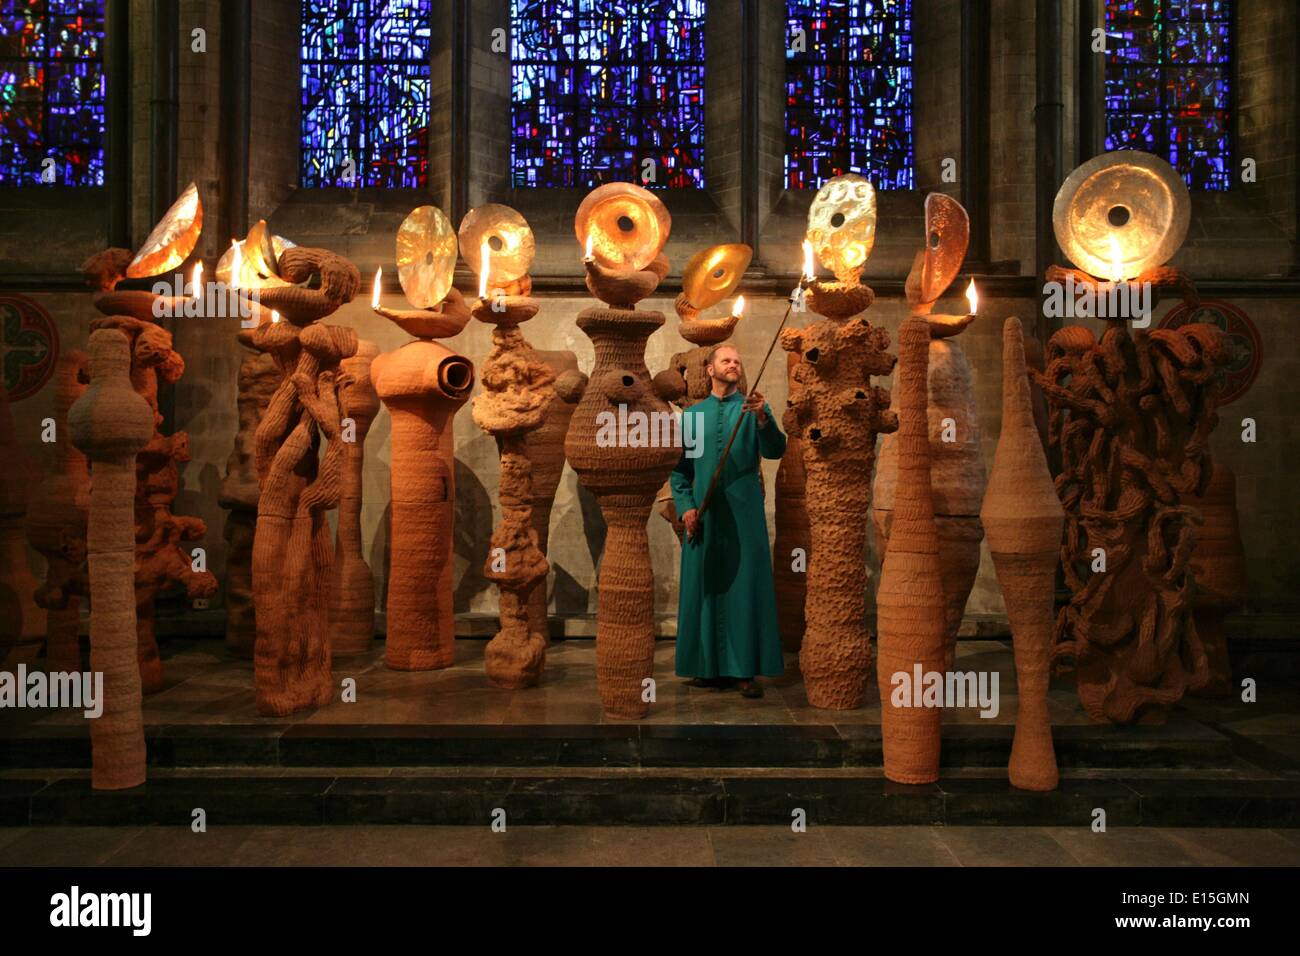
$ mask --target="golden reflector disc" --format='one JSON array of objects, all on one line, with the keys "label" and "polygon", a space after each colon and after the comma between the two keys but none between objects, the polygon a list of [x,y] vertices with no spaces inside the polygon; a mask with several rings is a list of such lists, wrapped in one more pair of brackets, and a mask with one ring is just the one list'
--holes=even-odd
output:
[{"label": "golden reflector disc", "polygon": [[631,183],[611,183],[593,189],[580,204],[575,217],[575,230],[579,243],[585,250],[589,235],[591,239],[591,253],[597,263],[610,270],[632,272],[643,270],[655,259],[667,241],[671,228],[671,218],[664,204],[650,191]]},{"label": "golden reflector disc", "polygon": [[745,244],[733,243],[712,246],[698,252],[689,260],[683,272],[682,281],[683,292],[691,305],[700,310],[708,308],[730,295],[739,284],[752,258],[752,248]]},{"label": "golden reflector disc", "polygon": [[941,296],[959,272],[967,250],[969,239],[969,217],[961,203],[946,194],[933,192],[926,197],[925,208],[926,237],[924,266],[922,270],[920,294],[922,302],[933,302]]},{"label": "golden reflector disc", "polygon": [[481,266],[481,247],[486,240],[489,248],[489,278],[492,283],[507,283],[526,275],[535,255],[535,243],[533,233],[524,217],[513,208],[502,204],[488,203],[470,210],[463,219],[459,231],[460,248],[467,263],[477,275]]},{"label": "golden reflector disc", "polygon": [[1190,218],[1190,197],[1184,180],[1168,162],[1152,154],[1131,149],[1102,154],[1080,165],[1067,178],[1056,195],[1053,212],[1054,229],[1059,246],[1071,262],[1091,275],[1110,280],[1133,278],[1145,270],[1165,263],[1175,254],[1185,238]]},{"label": "golden reflector disc", "polygon": [[843,281],[855,279],[871,253],[874,243],[877,217],[875,191],[867,179],[857,174],[847,174],[829,179],[817,193],[809,209],[807,236],[820,263]]},{"label": "golden reflector disc", "polygon": [[415,208],[400,225],[396,238],[396,258],[399,282],[410,304],[418,308],[432,308],[442,301],[451,287],[457,258],[457,238],[449,220],[441,210],[430,205]]},{"label": "golden reflector disc", "polygon": [[130,278],[146,278],[164,273],[175,268],[185,261],[195,248],[202,229],[202,206],[196,184],[191,182],[150,233],[127,268],[126,275]]}]

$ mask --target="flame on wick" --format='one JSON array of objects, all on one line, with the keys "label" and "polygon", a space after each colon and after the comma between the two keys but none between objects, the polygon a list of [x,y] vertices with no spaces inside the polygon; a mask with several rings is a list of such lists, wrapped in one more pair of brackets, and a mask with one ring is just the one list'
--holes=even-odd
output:
[{"label": "flame on wick", "polygon": [[742,314],[744,309],[745,301],[743,294],[738,296],[734,304],[731,314],[734,317],[739,318]]},{"label": "flame on wick", "polygon": [[378,309],[381,291],[381,285],[382,267],[378,267],[374,279],[371,303],[372,309]]},{"label": "flame on wick", "polygon": [[972,278],[965,293],[969,306],[969,311],[972,315],[977,313],[978,299],[978,295],[974,281]]},{"label": "flame on wick", "polygon": [[803,252],[803,275],[804,279],[810,282],[815,279],[815,267],[812,244],[809,240],[805,239],[802,244]]},{"label": "flame on wick", "polygon": [[1113,234],[1108,237],[1111,249],[1112,269],[1112,281],[1117,283],[1125,280],[1123,260],[1124,258],[1118,242]]},{"label": "flame on wick", "polygon": [[196,262],[194,270],[192,274],[192,297],[196,300],[201,299],[201,286],[203,270],[202,260]]},{"label": "flame on wick", "polygon": [[232,239],[232,256],[230,273],[231,277],[230,285],[232,289],[239,288],[242,268],[242,242]]},{"label": "flame on wick", "polygon": [[593,257],[593,244],[594,234],[589,232],[586,241],[585,246],[584,261],[590,261]]},{"label": "flame on wick", "polygon": [[278,323],[280,320],[279,312],[273,309],[271,312],[271,321],[274,323]]},{"label": "flame on wick", "polygon": [[486,298],[487,294],[490,265],[491,251],[488,241],[484,240],[481,244],[480,250],[479,291],[479,298]]}]

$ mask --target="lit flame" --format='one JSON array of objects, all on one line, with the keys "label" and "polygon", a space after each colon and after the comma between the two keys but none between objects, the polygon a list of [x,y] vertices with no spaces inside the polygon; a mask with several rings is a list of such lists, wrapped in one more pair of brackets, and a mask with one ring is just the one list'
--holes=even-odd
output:
[{"label": "lit flame", "polygon": [[973,278],[969,284],[965,294],[969,304],[969,312],[973,315],[977,313],[978,299],[978,295]]},{"label": "lit flame", "polygon": [[812,282],[815,278],[815,268],[812,243],[806,239],[802,242],[803,254],[803,278],[807,281]]},{"label": "lit flame", "polygon": [[242,267],[242,243],[232,239],[231,281],[230,284],[232,289],[239,287]]},{"label": "lit flame", "polygon": [[734,317],[739,318],[743,312],[745,304],[745,299],[743,294],[738,296],[734,304],[731,314]]},{"label": "lit flame", "polygon": [[192,297],[196,300],[201,299],[201,286],[203,270],[202,260],[196,262],[194,270],[192,274]]},{"label": "lit flame", "polygon": [[589,232],[585,245],[584,261],[590,261],[593,257],[593,246],[594,234]]},{"label": "lit flame", "polygon": [[487,294],[490,265],[491,251],[488,241],[484,240],[481,244],[480,250],[479,291],[479,298],[486,298]]},{"label": "lit flame", "polygon": [[1111,249],[1112,270],[1112,281],[1117,283],[1125,280],[1123,261],[1124,257],[1122,251],[1117,240],[1113,234],[1108,237]]},{"label": "lit flame", "polygon": [[277,323],[280,321],[280,317],[279,312],[273,309],[271,312],[271,320],[273,323]]},{"label": "lit flame", "polygon": [[374,279],[371,303],[372,309],[377,309],[379,305],[381,290],[381,285],[382,267],[378,267]]}]

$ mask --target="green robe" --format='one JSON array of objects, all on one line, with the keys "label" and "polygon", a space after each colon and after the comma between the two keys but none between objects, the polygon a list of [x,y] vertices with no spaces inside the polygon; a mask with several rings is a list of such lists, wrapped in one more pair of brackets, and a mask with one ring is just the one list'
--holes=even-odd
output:
[{"label": "green robe", "polygon": [[783,673],[782,645],[779,633],[759,458],[780,459],[787,443],[769,406],[764,406],[768,424],[760,430],[755,415],[741,412],[744,396],[739,390],[724,400],[711,396],[683,411],[683,439],[703,446],[698,458],[684,455],[671,476],[671,487],[678,516],[700,506],[738,416],[744,417],[707,511],[702,516],[702,530],[693,540],[683,536],[676,652],[676,674],[689,677],[730,677],[775,676]]}]

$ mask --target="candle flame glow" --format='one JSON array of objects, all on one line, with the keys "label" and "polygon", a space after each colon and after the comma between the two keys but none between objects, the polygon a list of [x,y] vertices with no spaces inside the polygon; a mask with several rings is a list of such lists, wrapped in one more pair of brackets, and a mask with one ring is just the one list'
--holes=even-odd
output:
[{"label": "candle flame glow", "polygon": [[374,279],[371,303],[372,309],[378,309],[381,291],[381,285],[382,267],[378,267]]},{"label": "candle flame glow", "polygon": [[585,246],[584,261],[590,261],[593,257],[593,244],[594,234],[589,232],[586,241]]},{"label": "candle flame glow", "polygon": [[738,295],[732,310],[731,315],[738,318],[742,315],[745,304],[745,299],[743,293],[742,295]]},{"label": "candle flame glow", "polygon": [[811,282],[815,279],[815,267],[812,243],[806,239],[802,242],[803,254],[803,275],[804,279]]},{"label": "candle flame glow", "polygon": [[969,284],[965,294],[968,300],[970,314],[977,314],[978,295],[973,278]]},{"label": "candle flame glow", "polygon": [[1113,234],[1108,237],[1111,249],[1112,271],[1112,281],[1117,283],[1125,280],[1123,259],[1124,257],[1118,242]]},{"label": "candle flame glow", "polygon": [[271,319],[273,323],[278,323],[280,320],[279,312],[273,309],[271,312]]},{"label": "candle flame glow", "polygon": [[202,260],[195,263],[195,267],[192,274],[192,297],[196,300],[201,299],[201,286],[203,270]]},{"label": "candle flame glow", "polygon": [[490,267],[491,250],[488,243],[485,239],[481,244],[480,250],[479,293],[479,298],[486,298],[487,292]]}]

